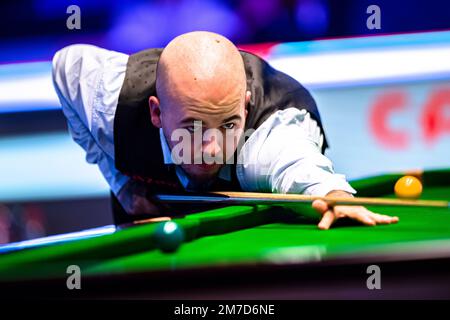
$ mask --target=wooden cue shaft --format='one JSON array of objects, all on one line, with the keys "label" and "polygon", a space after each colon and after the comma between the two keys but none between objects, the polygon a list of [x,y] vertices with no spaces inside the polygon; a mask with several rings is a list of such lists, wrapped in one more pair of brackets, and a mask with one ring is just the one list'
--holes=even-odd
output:
[{"label": "wooden cue shaft", "polygon": [[201,203],[205,204],[212,203],[216,203],[233,205],[256,204],[275,204],[312,203],[314,200],[321,199],[332,205],[370,205],[379,206],[383,205],[390,206],[404,206],[427,207],[437,207],[450,208],[450,202],[438,200],[409,200],[381,198],[356,197],[352,198],[336,197],[326,197],[302,195],[290,194],[260,193],[248,192],[212,192],[205,195],[166,195],[162,194],[154,196],[159,200],[170,203]]},{"label": "wooden cue shaft", "polygon": [[245,192],[211,192],[214,194],[222,195],[235,198],[252,198],[256,199],[263,198],[275,200],[300,201],[307,201],[311,202],[318,199],[321,199],[332,205],[341,205],[345,204],[354,205],[386,205],[409,206],[434,207],[442,207],[449,208],[449,202],[441,200],[412,200],[398,199],[380,198],[358,197],[351,198],[335,197],[326,197],[290,194],[265,193]]}]

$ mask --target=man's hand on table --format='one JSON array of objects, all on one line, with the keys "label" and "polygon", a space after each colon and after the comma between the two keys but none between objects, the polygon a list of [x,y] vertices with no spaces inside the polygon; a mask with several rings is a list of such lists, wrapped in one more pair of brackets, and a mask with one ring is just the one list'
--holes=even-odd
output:
[{"label": "man's hand on table", "polygon": [[[400,219],[397,217],[393,217],[372,212],[363,206],[348,205],[329,206],[324,200],[316,200],[311,204],[315,210],[322,215],[322,219],[318,225],[319,229],[325,230],[329,229],[336,220],[343,218],[349,218],[360,222],[365,225],[372,226],[379,224],[386,224],[397,223]],[[335,197],[353,197],[353,195],[344,191],[336,190],[328,193],[326,196]]]},{"label": "man's hand on table", "polygon": [[142,214],[159,215],[160,211],[158,207],[151,203],[147,197],[147,189],[144,183],[136,181],[130,180],[122,189],[118,194],[117,198],[124,209],[128,214],[133,215]]}]

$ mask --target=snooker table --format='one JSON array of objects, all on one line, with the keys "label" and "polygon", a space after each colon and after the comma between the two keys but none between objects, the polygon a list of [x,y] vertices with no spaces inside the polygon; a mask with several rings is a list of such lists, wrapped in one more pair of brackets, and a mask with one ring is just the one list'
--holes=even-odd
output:
[{"label": "snooker table", "polygon": [[[318,218],[308,204],[269,206],[232,206],[202,211],[173,219],[184,229],[186,240],[175,253],[164,253],[156,248],[151,237],[158,223],[144,223],[94,237],[82,237],[56,243],[49,242],[0,253],[0,284],[6,297],[73,298],[142,298],[165,299],[332,299],[450,298],[450,208],[368,206],[372,211],[399,216],[399,224],[368,227],[340,219],[328,232],[317,229]],[[425,188],[420,199],[450,200],[450,169],[424,171],[419,174]],[[358,192],[357,196],[393,197],[393,185],[402,174],[386,174],[352,181],[352,185]],[[68,290],[66,286],[68,265],[78,265],[81,271],[82,290]],[[368,290],[366,282],[370,275],[366,269],[371,265],[379,266],[381,273],[381,289]]]}]

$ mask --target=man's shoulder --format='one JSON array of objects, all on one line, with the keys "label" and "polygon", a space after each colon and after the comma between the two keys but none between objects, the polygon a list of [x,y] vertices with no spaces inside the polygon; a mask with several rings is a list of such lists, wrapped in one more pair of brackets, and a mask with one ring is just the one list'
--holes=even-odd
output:
[{"label": "man's shoulder", "polygon": [[153,60],[157,61],[161,55],[164,49],[165,48],[149,48],[134,53],[130,55],[130,59],[133,60]]},{"label": "man's shoulder", "polygon": [[62,48],[55,53],[53,60],[60,58],[65,58],[69,57],[74,58],[80,58],[84,56],[91,56],[96,54],[100,54],[108,51],[109,50],[94,45],[88,44],[72,44]]}]

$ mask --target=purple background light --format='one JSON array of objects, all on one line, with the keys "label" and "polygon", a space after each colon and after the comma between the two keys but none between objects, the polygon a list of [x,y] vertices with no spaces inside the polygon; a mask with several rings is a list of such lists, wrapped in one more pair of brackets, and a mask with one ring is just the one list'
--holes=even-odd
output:
[{"label": "purple background light", "polygon": [[324,35],[327,31],[329,23],[329,19],[328,8],[324,2],[320,0],[300,0],[297,5],[296,12],[296,19],[297,25],[300,31],[306,34],[316,36],[320,36]]}]

